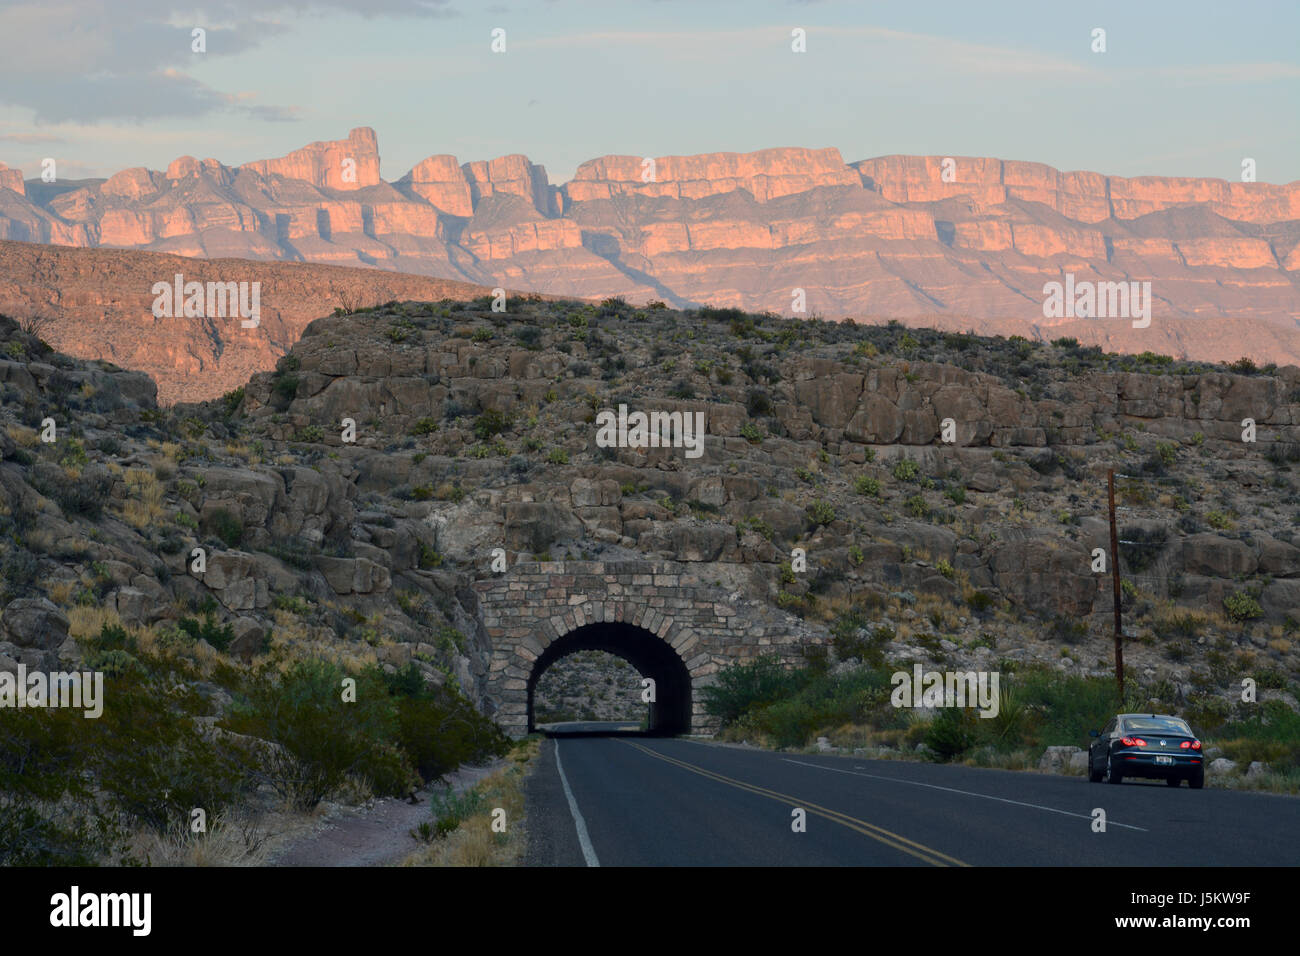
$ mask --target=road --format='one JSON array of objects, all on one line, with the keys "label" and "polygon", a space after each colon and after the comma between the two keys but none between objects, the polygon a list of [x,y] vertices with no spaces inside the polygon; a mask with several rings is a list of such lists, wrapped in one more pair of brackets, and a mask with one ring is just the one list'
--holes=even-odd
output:
[{"label": "road", "polygon": [[[545,741],[540,764],[527,786],[530,839],[527,864],[545,866],[1154,866],[1293,866],[1300,862],[1300,800],[1277,795],[1167,787],[1162,781],[1089,784],[1085,778],[910,762],[768,752],[691,740],[608,733],[610,724],[567,724]],[[806,831],[793,831],[795,807],[806,811]],[[1106,832],[1094,832],[1094,809],[1106,812]]]}]

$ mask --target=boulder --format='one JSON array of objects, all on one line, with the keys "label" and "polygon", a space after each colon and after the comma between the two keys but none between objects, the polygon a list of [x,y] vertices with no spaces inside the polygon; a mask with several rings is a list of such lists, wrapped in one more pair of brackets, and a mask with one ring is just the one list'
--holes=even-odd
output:
[{"label": "boulder", "polygon": [[1047,747],[1040,759],[1038,765],[1039,769],[1057,773],[1064,772],[1070,768],[1074,755],[1081,753],[1080,747],[1059,745]]},{"label": "boulder", "polygon": [[338,594],[367,594],[387,591],[391,585],[391,576],[389,570],[367,558],[342,558],[323,556],[317,556],[315,560],[317,568],[321,571],[330,587]]},{"label": "boulder", "polygon": [[233,639],[227,649],[229,653],[242,659],[248,661],[263,649],[267,636],[267,631],[259,622],[252,618],[240,617],[232,621]]},{"label": "boulder", "polygon": [[1185,573],[1222,578],[1232,578],[1240,574],[1253,574],[1258,566],[1256,551],[1241,541],[1214,534],[1206,533],[1188,536],[1182,543],[1183,564]]},{"label": "boulder", "polygon": [[537,553],[545,551],[556,541],[579,537],[583,531],[582,523],[569,507],[547,502],[513,502],[505,504],[505,545],[508,549]]},{"label": "boulder", "polygon": [[69,619],[56,605],[44,598],[19,598],[9,603],[0,617],[0,624],[9,641],[18,647],[45,650],[56,650],[68,637]]},{"label": "boulder", "polygon": [[207,559],[206,571],[201,577],[202,583],[212,590],[219,601],[228,609],[234,611],[268,607],[269,603],[269,588],[265,577],[258,573],[258,561],[256,556],[248,553],[229,551],[210,554]]},{"label": "boulder", "polygon": [[1008,541],[997,544],[991,552],[990,564],[997,587],[1014,603],[1024,607],[1077,617],[1090,613],[1097,593],[1097,584],[1090,572],[1088,556],[1078,548],[1055,546],[1043,540],[1031,539],[1022,541]]}]

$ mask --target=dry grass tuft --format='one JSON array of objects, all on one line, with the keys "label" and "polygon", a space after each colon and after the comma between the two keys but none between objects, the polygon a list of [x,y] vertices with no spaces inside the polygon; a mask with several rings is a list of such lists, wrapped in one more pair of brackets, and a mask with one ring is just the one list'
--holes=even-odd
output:
[{"label": "dry grass tuft", "polygon": [[104,627],[108,625],[120,627],[122,623],[120,617],[114,609],[98,605],[76,605],[68,610],[67,615],[69,619],[69,635],[79,640],[98,636]]},{"label": "dry grass tuft", "polygon": [[129,497],[123,502],[122,517],[127,523],[138,529],[144,529],[157,526],[167,517],[164,504],[166,489],[150,470],[133,468],[126,470],[125,481]]},{"label": "dry grass tuft", "polygon": [[[517,866],[522,862],[527,843],[525,808],[523,784],[541,747],[540,738],[521,741],[512,754],[513,763],[483,779],[473,790],[482,795],[482,810],[465,819],[456,830],[413,853],[401,862],[401,866],[439,866],[462,867]],[[507,829],[504,833],[492,832],[493,810],[504,809]]]},{"label": "dry grass tuft", "polygon": [[148,830],[138,832],[129,840],[133,855],[153,866],[178,867],[260,866],[266,864],[272,848],[272,832],[250,818],[242,816],[220,816],[207,822],[207,832],[196,834],[186,831],[161,834]]}]

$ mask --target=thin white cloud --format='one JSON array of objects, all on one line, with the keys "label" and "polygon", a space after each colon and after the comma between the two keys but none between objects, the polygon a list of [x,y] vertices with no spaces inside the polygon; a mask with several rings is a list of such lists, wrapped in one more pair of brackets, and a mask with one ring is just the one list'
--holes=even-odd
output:
[{"label": "thin white cloud", "polygon": [[[1068,75],[1080,76],[1093,71],[1081,64],[1064,58],[1005,47],[988,46],[936,35],[901,32],[877,27],[799,25],[807,31],[808,57],[815,57],[818,44],[834,43],[847,37],[865,40],[863,54],[879,55],[881,45],[892,57],[903,57],[932,69],[956,68],[960,72],[987,74]],[[624,46],[654,47],[669,55],[707,55],[718,57],[751,54],[764,50],[789,51],[793,25],[770,25],[737,30],[675,31],[604,31],[542,37],[512,37],[512,46],[518,49],[589,48]]]},{"label": "thin white cloud", "polygon": [[[189,73],[208,58],[236,55],[256,49],[290,32],[292,21],[277,20],[272,14],[284,10],[297,14],[352,14],[365,18],[386,17],[426,18],[456,15],[448,0],[285,0],[263,3],[252,0],[212,0],[197,11],[176,0],[8,0],[0,5],[0,104],[30,109],[36,124],[189,118],[230,110],[275,122],[296,118],[293,107],[247,105],[193,78]],[[206,53],[191,49],[191,30],[196,26],[206,29]]]},{"label": "thin white cloud", "polygon": [[1198,66],[1160,68],[1152,71],[1155,75],[1179,82],[1184,85],[1206,85],[1221,86],[1267,82],[1300,78],[1300,64],[1276,62],[1214,64]]}]

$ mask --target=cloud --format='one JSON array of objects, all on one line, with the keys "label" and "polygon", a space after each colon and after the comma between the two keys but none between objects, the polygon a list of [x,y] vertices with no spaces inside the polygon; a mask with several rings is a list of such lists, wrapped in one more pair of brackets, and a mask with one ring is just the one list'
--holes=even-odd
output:
[{"label": "cloud", "polygon": [[65,138],[49,134],[31,133],[1,133],[0,141],[27,144],[54,143],[66,142]]},{"label": "cloud", "polygon": [[[823,26],[806,24],[810,58],[816,56],[818,44],[840,44],[844,39],[860,41],[862,57],[905,59],[911,64],[925,64],[928,68],[975,74],[1076,75],[1088,73],[1088,67],[1064,58],[1005,47],[978,44],[937,35],[902,32],[879,27]],[[714,59],[769,50],[783,54],[789,51],[791,27],[784,24],[744,28],[697,31],[602,31],[516,40],[515,48],[593,48],[623,46],[645,46],[681,56],[705,56]]]},{"label": "cloud", "polygon": [[1273,62],[1255,63],[1213,64],[1199,66],[1162,68],[1154,71],[1155,75],[1187,85],[1204,85],[1217,86],[1267,82],[1275,80],[1300,78],[1300,64]]},{"label": "cloud", "polygon": [[[237,55],[257,48],[292,29],[274,15],[285,12],[312,14],[350,13],[369,19],[377,17],[441,17],[457,15],[449,0],[309,0],[263,3],[252,0],[219,0],[204,7],[202,13],[172,0],[17,0],[0,5],[0,103],[32,110],[37,124],[82,123],[117,119],[144,121],[177,116],[192,117],[225,110],[239,112],[272,122],[296,119],[297,108],[252,104],[200,82],[187,73],[201,58]],[[191,51],[191,30],[197,26],[206,29],[206,54]]]}]

